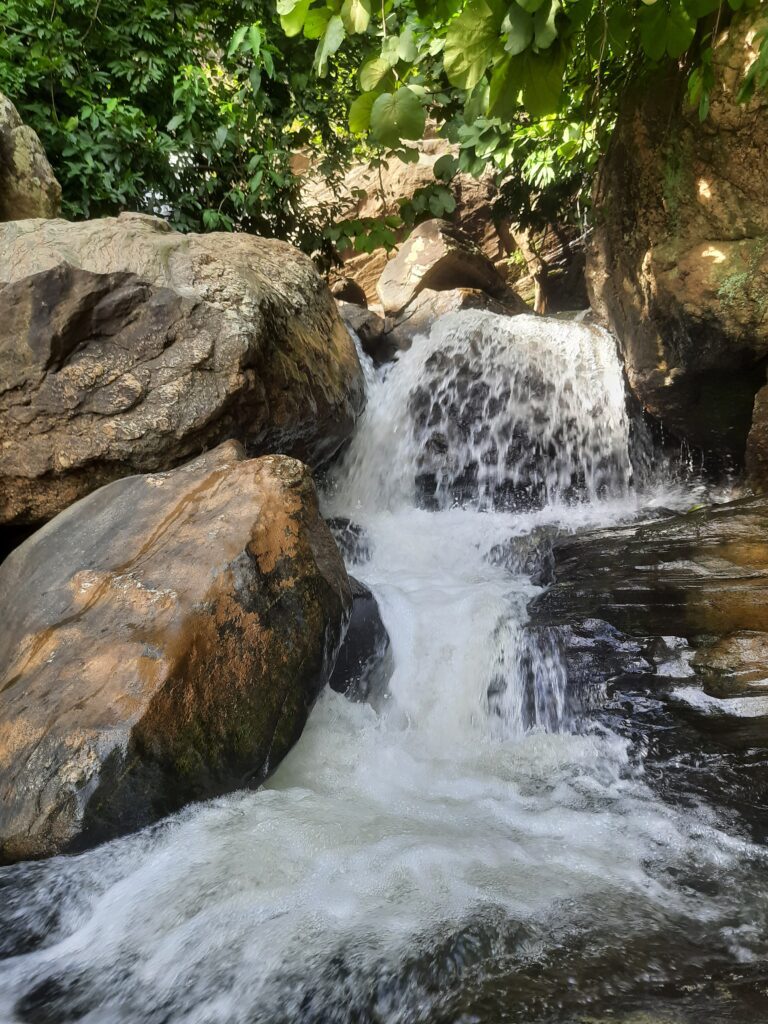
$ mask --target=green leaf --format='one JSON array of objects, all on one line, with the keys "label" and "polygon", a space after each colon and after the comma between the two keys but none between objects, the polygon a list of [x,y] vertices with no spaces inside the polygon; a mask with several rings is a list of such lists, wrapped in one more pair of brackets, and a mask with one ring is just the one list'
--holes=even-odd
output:
[{"label": "green leaf", "polygon": [[457,158],[450,154],[445,154],[436,160],[433,169],[434,176],[439,180],[448,182],[456,175],[458,168]]},{"label": "green leaf", "polygon": [[248,28],[247,26],[240,26],[233,35],[228,50],[228,56],[232,56],[241,46],[245,38]]},{"label": "green leaf", "polygon": [[693,40],[696,29],[696,19],[692,17],[680,0],[673,1],[670,6],[665,34],[666,50],[670,57],[675,58],[680,57],[688,48]]},{"label": "green leaf", "polygon": [[261,47],[261,33],[259,29],[256,25],[251,25],[248,30],[248,37],[252,53],[254,58],[258,57]]},{"label": "green leaf", "polygon": [[686,8],[693,18],[699,19],[713,12],[719,8],[721,0],[684,0]]},{"label": "green leaf", "polygon": [[176,131],[184,122],[186,116],[182,114],[177,114],[169,121],[166,127],[167,131],[172,132]]},{"label": "green leaf", "polygon": [[412,29],[408,26],[401,34],[398,41],[398,53],[399,59],[408,63],[412,63],[416,60],[417,54],[417,49]]},{"label": "green leaf", "polygon": [[640,34],[642,47],[648,57],[655,61],[662,58],[666,49],[666,29],[667,13],[663,1],[650,6],[644,6],[640,13]]},{"label": "green leaf", "polygon": [[367,61],[360,70],[359,79],[361,89],[365,92],[380,90],[384,88],[391,88],[394,84],[395,79],[390,65],[383,57],[376,57]]},{"label": "green leaf", "polygon": [[322,77],[326,74],[328,58],[338,50],[345,37],[345,31],[343,22],[340,16],[334,15],[329,20],[323,37],[319,45],[315,58],[318,76]]},{"label": "green leaf", "polygon": [[534,18],[535,44],[540,49],[547,49],[557,38],[556,18],[561,5],[559,0],[547,0],[536,12]]},{"label": "green leaf", "polygon": [[367,92],[357,97],[350,106],[348,118],[349,129],[355,134],[363,134],[367,132],[370,126],[371,114],[373,105],[377,97],[377,93],[373,92]]},{"label": "green leaf", "polygon": [[444,65],[449,81],[459,88],[470,90],[481,80],[499,44],[500,24],[494,12],[484,0],[470,0],[460,16],[452,22],[447,32],[444,53]]},{"label": "green leaf", "polygon": [[324,33],[332,15],[330,10],[325,8],[310,10],[307,14],[303,29],[304,36],[309,39],[319,39]]},{"label": "green leaf", "polygon": [[[278,5],[278,12],[280,15],[281,26],[287,37],[292,37],[297,35],[301,32],[308,14],[310,4],[310,0],[279,0]],[[281,10],[281,7],[290,9]]]},{"label": "green leaf", "polygon": [[371,133],[375,140],[390,147],[396,146],[402,139],[418,140],[422,138],[425,125],[425,113],[418,96],[406,86],[393,93],[385,93],[377,97],[371,110]]},{"label": "green leaf", "polygon": [[564,55],[560,48],[552,48],[541,54],[526,53],[516,60],[526,61],[522,77],[522,100],[531,117],[538,118],[557,112],[561,101],[565,63]]},{"label": "green leaf", "polygon": [[534,13],[541,7],[545,0],[517,0],[517,2],[522,9],[530,13]]},{"label": "green leaf", "polygon": [[502,24],[502,31],[509,33],[503,49],[514,56],[524,51],[534,38],[534,19],[516,3],[511,6],[507,15]]},{"label": "green leaf", "polygon": [[491,78],[488,102],[488,112],[490,116],[510,120],[519,109],[519,97],[522,86],[522,80],[525,66],[522,58],[510,56],[497,65]]},{"label": "green leaf", "polygon": [[371,5],[370,0],[344,0],[341,10],[341,17],[345,28],[348,33],[353,34],[364,33],[367,29],[370,21],[371,13]]}]

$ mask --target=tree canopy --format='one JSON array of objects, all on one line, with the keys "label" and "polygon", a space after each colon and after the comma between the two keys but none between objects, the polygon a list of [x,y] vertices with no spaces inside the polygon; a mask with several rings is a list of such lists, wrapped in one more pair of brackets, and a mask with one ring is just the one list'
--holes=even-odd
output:
[{"label": "tree canopy", "polygon": [[[689,101],[706,120],[712,83],[712,42],[736,10],[763,5],[766,0],[182,0],[3,0],[3,31],[0,35],[0,86],[40,136],[63,186],[65,215],[76,218],[108,214],[126,208],[158,213],[185,230],[240,229],[288,238],[314,254],[352,241],[360,249],[392,244],[396,227],[420,217],[450,212],[452,197],[446,185],[459,170],[477,175],[490,166],[497,170],[508,217],[528,227],[582,210],[594,164],[605,147],[626,85],[674,61],[686,68]],[[439,132],[457,147],[435,164],[436,182],[386,223],[337,222],[334,205],[312,212],[302,205],[293,160],[300,151],[314,173],[333,183],[353,158],[418,160],[417,144],[427,131]],[[768,83],[768,33],[763,33],[761,53],[742,85],[743,99]]]}]

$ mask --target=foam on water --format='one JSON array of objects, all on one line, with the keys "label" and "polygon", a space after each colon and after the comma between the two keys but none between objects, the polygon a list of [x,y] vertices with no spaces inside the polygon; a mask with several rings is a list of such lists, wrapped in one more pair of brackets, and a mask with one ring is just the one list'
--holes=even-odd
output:
[{"label": "foam on water", "polygon": [[[194,806],[163,825],[79,856],[0,871],[6,942],[31,948],[0,963],[0,1021],[82,1020],[88,1023],[198,1024],[411,1022],[461,1019],[448,1005],[469,977],[554,961],[577,939],[597,934],[601,949],[680,927],[705,929],[712,944],[736,942],[746,958],[759,938],[740,928],[739,869],[759,854],[721,831],[705,811],[668,807],[649,789],[627,743],[605,729],[574,726],[567,713],[564,673],[556,649],[537,644],[524,632],[526,604],[539,589],[498,551],[526,544],[537,529],[616,521],[634,505],[618,362],[601,336],[584,326],[517,318],[515,331],[486,314],[443,322],[371,388],[367,413],[334,482],[327,510],[352,517],[366,530],[372,557],[353,571],[376,593],[392,643],[394,674],[382,713],[326,691],[299,742],[265,788]],[[503,472],[501,413],[490,413],[491,435],[467,442],[473,453],[494,439],[498,455],[487,463],[465,508],[419,509],[413,471],[425,438],[412,395],[428,380],[431,354],[460,351],[465,329],[489,394],[508,396],[515,418],[534,417],[538,448],[547,448],[545,507],[526,511],[481,511]],[[703,899],[681,876],[727,879],[718,901]],[[439,410],[450,408],[460,383],[439,380],[431,393]],[[563,503],[575,475],[587,487],[580,505]],[[461,452],[439,476],[438,495],[446,495]],[[547,380],[524,397],[525,365]],[[456,448],[453,413],[437,420]]]}]

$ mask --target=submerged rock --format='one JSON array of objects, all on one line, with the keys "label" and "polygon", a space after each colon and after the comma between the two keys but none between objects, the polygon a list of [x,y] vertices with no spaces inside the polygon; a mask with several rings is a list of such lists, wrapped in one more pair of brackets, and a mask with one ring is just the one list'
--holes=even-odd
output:
[{"label": "submerged rock", "polygon": [[33,218],[50,218],[58,216],[61,202],[61,189],[37,135],[29,126],[23,124],[16,108],[4,95],[0,94],[0,222]]},{"label": "submerged rock", "polygon": [[0,374],[4,387],[0,392],[0,523],[40,523],[105,482],[133,473],[166,469],[230,437],[242,442],[250,455],[281,451],[316,465],[328,460],[349,436],[364,402],[363,376],[354,345],[340,319],[332,296],[308,259],[286,243],[243,234],[181,235],[156,218],[132,214],[75,224],[59,220],[14,222],[0,226]]},{"label": "submerged rock", "polygon": [[12,553],[0,569],[0,591],[6,599],[0,632],[0,862],[43,856],[85,846],[144,826],[192,801],[261,781],[298,739],[314,699],[329,678],[352,604],[349,582],[331,533],[320,517],[310,470],[295,460],[277,455],[246,461],[239,445],[229,443],[170,473],[125,478],[100,489],[66,510]]},{"label": "submerged rock", "polygon": [[759,88],[747,104],[736,99],[746,70],[759,54],[760,32],[768,23],[763,5],[735,16],[713,45],[709,118],[703,123],[685,101],[686,68],[676,66],[647,80],[627,99],[599,177],[594,206],[599,213],[587,267],[592,304],[606,319],[623,344],[629,383],[645,407],[678,437],[741,462],[756,392],[764,383],[768,349],[768,172],[764,155],[768,147],[768,94]]},{"label": "submerged rock", "polygon": [[353,599],[350,622],[329,683],[330,687],[355,701],[367,701],[375,705],[379,705],[386,695],[388,683],[394,668],[389,635],[383,622],[376,598],[368,588],[353,577],[350,577]]}]

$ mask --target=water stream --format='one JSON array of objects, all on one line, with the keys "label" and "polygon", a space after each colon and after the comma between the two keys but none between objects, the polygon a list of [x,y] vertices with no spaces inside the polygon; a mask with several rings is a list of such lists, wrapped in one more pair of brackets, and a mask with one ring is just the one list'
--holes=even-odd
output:
[{"label": "water stream", "polygon": [[[667,803],[648,782],[638,746],[574,706],[556,646],[532,639],[525,631],[526,607],[539,588],[534,581],[538,538],[550,531],[620,521],[645,504],[691,501],[660,480],[644,491],[636,485],[620,365],[608,335],[582,324],[468,313],[447,317],[387,371],[369,375],[369,403],[352,444],[330,480],[324,504],[328,515],[349,517],[364,531],[368,553],[349,568],[375,592],[391,639],[394,669],[387,698],[375,708],[327,691],[318,702],[302,738],[265,787],[196,806],[151,829],[81,855],[1,871],[0,1021],[171,1024],[413,1024],[419,1022],[558,1024],[620,1020],[637,1024],[701,1020],[696,981],[764,957],[766,905],[763,852],[702,802]],[[731,1020],[728,1000],[709,1020]],[[694,993],[670,1005],[665,1001],[672,991]]]}]

